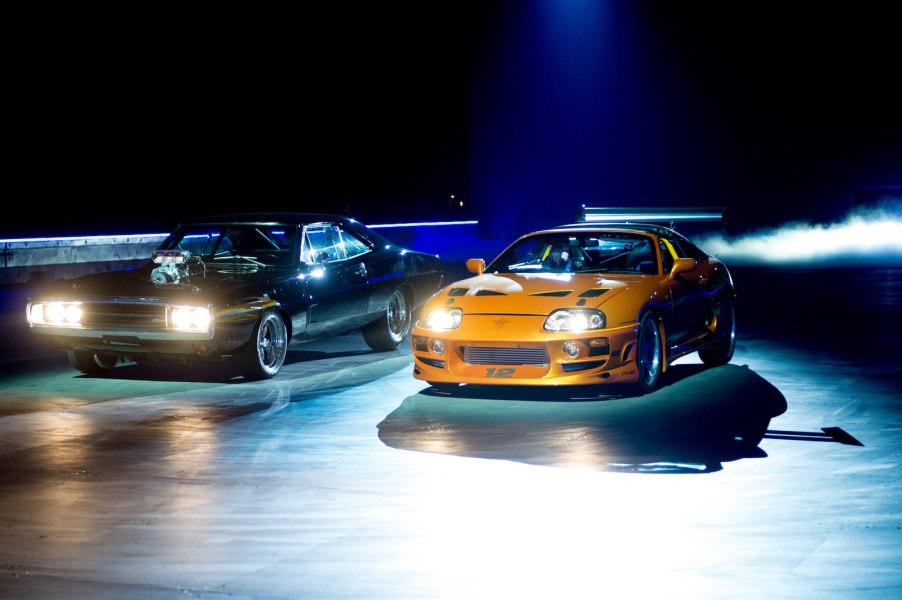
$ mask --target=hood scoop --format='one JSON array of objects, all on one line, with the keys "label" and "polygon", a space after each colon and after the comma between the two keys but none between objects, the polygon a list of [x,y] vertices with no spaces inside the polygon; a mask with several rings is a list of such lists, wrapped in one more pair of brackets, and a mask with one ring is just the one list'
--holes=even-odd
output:
[{"label": "hood scoop", "polygon": [[544,297],[563,297],[571,294],[573,290],[559,290],[557,291],[538,292],[536,293],[530,294],[531,296]]}]

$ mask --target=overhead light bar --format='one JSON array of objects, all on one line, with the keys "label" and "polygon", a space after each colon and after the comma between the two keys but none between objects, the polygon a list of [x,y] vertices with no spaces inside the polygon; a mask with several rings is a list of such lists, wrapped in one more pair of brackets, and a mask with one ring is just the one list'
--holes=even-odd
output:
[{"label": "overhead light bar", "polygon": [[584,206],[579,219],[580,222],[666,222],[670,223],[679,222],[719,222],[723,220],[724,207],[655,208],[641,207],[637,208],[589,207]]}]

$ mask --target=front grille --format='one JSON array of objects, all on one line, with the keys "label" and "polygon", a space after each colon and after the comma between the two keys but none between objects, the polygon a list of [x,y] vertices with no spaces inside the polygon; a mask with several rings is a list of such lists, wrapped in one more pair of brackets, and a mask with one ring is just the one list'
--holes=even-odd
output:
[{"label": "front grille", "polygon": [[83,311],[82,326],[89,329],[108,329],[154,331],[166,329],[166,305],[145,303],[109,302],[86,302],[81,305]]},{"label": "front grille", "polygon": [[468,364],[513,365],[525,365],[544,366],[548,364],[548,358],[544,347],[510,348],[480,347],[463,347],[464,361]]}]

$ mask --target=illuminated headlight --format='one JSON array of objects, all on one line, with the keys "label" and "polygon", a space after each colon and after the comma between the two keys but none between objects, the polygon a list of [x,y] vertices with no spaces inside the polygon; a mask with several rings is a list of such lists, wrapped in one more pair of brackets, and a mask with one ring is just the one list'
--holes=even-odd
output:
[{"label": "illuminated headlight", "polygon": [[603,313],[597,310],[591,309],[562,309],[554,312],[547,318],[544,325],[544,329],[550,331],[579,331],[601,329],[605,327],[605,317]]},{"label": "illuminated headlight", "polygon": [[437,309],[428,314],[423,320],[422,326],[427,329],[436,330],[449,330],[459,328],[462,316],[462,311],[458,308],[453,308],[449,309]]},{"label": "illuminated headlight", "polygon": [[80,327],[83,313],[80,303],[74,302],[50,302],[46,303],[34,303],[30,306],[28,315],[31,325],[45,325],[71,327]]},{"label": "illuminated headlight", "polygon": [[212,318],[210,309],[197,307],[175,306],[170,306],[168,309],[168,327],[174,329],[182,331],[207,332],[209,331]]}]

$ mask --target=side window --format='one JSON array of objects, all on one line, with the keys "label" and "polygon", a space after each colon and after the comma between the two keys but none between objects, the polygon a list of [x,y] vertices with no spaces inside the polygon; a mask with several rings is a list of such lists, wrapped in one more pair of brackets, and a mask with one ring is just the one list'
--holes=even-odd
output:
[{"label": "side window", "polygon": [[646,239],[640,239],[631,244],[626,256],[626,263],[625,268],[629,271],[635,271],[646,274],[657,274],[657,262],[653,253],[653,247],[650,240]]},{"label": "side window", "polygon": [[354,257],[367,252],[371,249],[369,246],[349,232],[344,230],[340,230],[341,239],[348,258]]},{"label": "side window", "polygon": [[309,264],[322,264],[328,262],[344,260],[347,256],[342,242],[340,233],[336,227],[328,224],[315,224],[304,227],[304,238],[302,250],[302,259]]},{"label": "side window", "polygon": [[264,232],[277,247],[281,250],[286,250],[290,248],[293,240],[292,231],[281,228],[272,228],[268,229],[264,229]]},{"label": "side window", "polygon": [[677,250],[679,256],[693,258],[702,262],[707,260],[707,254],[705,253],[687,239],[676,233],[671,240],[671,242]]}]

